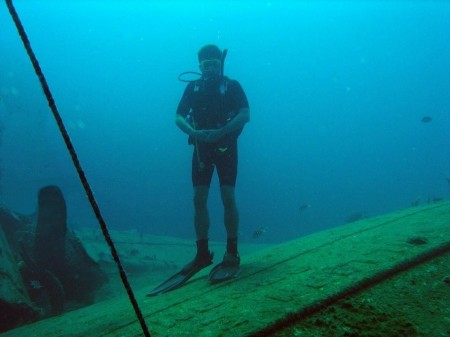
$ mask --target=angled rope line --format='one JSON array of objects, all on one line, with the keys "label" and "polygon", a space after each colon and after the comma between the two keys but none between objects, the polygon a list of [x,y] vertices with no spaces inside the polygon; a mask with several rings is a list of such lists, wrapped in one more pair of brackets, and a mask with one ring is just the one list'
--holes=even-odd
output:
[{"label": "angled rope line", "polygon": [[63,138],[77,172],[99,224],[119,270],[120,276],[125,287],[128,295],[145,336],[151,337],[150,333],[146,324],[127,277],[114,244],[109,233],[106,223],[101,213],[90,186],[80,163],[74,147],[67,132],[60,114],[58,110],[47,82],[38,62],[19,17],[11,0],[5,0],[6,4],[20,36],[32,64],[37,75],[48,102],[50,108],[57,123],[60,132]]}]

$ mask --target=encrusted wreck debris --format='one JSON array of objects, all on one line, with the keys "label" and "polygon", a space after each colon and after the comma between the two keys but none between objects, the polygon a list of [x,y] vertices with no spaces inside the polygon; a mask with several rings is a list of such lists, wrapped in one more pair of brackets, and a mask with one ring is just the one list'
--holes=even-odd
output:
[{"label": "encrusted wreck debris", "polygon": [[31,217],[18,214],[13,211],[0,207],[0,333],[24,323],[59,314],[66,310],[83,306],[93,303],[96,290],[107,282],[107,277],[94,260],[89,256],[78,238],[67,227],[67,212],[65,200],[60,189],[55,186],[46,186],[39,191],[38,198],[38,211],[36,223]]}]

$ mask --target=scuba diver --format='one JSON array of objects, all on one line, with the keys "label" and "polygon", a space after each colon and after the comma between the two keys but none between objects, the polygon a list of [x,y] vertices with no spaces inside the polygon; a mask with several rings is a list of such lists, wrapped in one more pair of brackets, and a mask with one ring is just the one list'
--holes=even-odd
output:
[{"label": "scuba diver", "polygon": [[189,144],[193,144],[192,171],[192,182],[194,190],[194,224],[196,235],[197,252],[195,258],[178,272],[151,292],[149,297],[175,289],[182,285],[196,273],[213,263],[213,254],[208,247],[208,234],[210,222],[207,206],[208,195],[213,174],[216,168],[219,179],[221,196],[224,209],[224,223],[227,234],[226,252],[221,263],[217,264],[208,275],[211,282],[220,282],[237,276],[239,272],[240,260],[238,249],[238,234],[239,216],[235,198],[235,186],[237,174],[238,154],[238,138],[244,126],[249,120],[249,105],[245,94],[238,81],[230,79],[223,74],[224,62],[227,50],[222,51],[215,45],[209,45],[202,47],[198,52],[198,59],[201,72],[199,79],[189,82],[179,103],[176,113],[176,125],[189,136]]}]

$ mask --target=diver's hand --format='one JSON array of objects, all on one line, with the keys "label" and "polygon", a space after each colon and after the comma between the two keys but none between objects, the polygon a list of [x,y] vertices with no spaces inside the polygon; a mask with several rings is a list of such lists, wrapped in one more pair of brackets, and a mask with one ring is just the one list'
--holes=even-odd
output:
[{"label": "diver's hand", "polygon": [[190,136],[197,140],[206,142],[206,141],[208,137],[208,130],[196,130],[194,129],[190,134]]},{"label": "diver's hand", "polygon": [[208,143],[214,143],[224,136],[224,130],[222,129],[211,129],[207,130],[194,130],[190,133],[190,137],[191,136],[197,140],[200,141]]},{"label": "diver's hand", "polygon": [[213,143],[217,142],[220,138],[222,138],[224,134],[222,129],[214,129],[212,130],[203,130],[206,131],[207,138],[202,141],[209,143]]}]

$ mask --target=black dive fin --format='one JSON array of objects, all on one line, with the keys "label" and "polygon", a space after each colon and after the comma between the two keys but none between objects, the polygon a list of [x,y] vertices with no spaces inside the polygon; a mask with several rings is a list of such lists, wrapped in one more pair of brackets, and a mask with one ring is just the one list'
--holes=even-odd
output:
[{"label": "black dive fin", "polygon": [[201,270],[212,264],[213,253],[210,253],[210,257],[208,261],[203,261],[200,263],[196,260],[195,260],[188,264],[179,272],[175,274],[151,291],[147,296],[151,297],[171,291],[177,289],[183,285],[191,278],[197,273]]},{"label": "black dive fin", "polygon": [[199,271],[192,270],[192,273],[188,274],[185,274],[181,272],[181,271],[175,274],[151,291],[147,296],[151,297],[154,296],[168,292],[184,285],[195,273]]},{"label": "black dive fin", "polygon": [[238,277],[239,273],[240,273],[240,269],[239,265],[233,266],[221,263],[217,265],[211,270],[211,271],[209,275],[209,280],[213,283],[217,283],[225,281],[234,278]]}]

